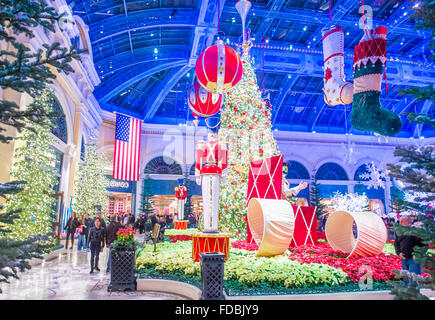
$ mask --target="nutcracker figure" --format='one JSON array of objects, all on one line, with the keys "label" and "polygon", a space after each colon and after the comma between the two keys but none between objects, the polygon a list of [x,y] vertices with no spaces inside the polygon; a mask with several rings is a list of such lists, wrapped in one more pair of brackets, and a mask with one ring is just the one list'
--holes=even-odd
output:
[{"label": "nutcracker figure", "polygon": [[[220,183],[225,183],[227,175],[227,160],[228,155],[227,144],[222,142],[218,142],[218,131],[221,119],[214,117],[207,118],[208,134],[208,141],[199,141],[196,146],[196,152],[195,173],[197,185],[202,185],[204,233],[218,233],[218,219],[219,199]],[[211,207],[210,204],[210,197],[211,199]]]},{"label": "nutcracker figure", "polygon": [[183,220],[184,218],[184,207],[186,200],[187,196],[187,192],[186,188],[183,184],[183,179],[178,179],[178,181],[179,185],[175,188],[175,196],[177,200],[178,216],[178,220]]}]

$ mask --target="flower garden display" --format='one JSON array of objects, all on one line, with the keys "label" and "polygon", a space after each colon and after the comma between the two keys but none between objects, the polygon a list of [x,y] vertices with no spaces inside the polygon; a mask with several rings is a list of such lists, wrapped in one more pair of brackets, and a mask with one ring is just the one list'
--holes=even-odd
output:
[{"label": "flower garden display", "polygon": [[[340,250],[348,255],[349,258],[356,256],[364,257],[375,256],[379,255],[383,249],[387,239],[387,231],[383,220],[377,215],[371,212],[353,212],[337,211],[328,217],[325,227],[326,238],[334,250]],[[354,235],[353,226],[355,222],[358,234],[356,238]]]},{"label": "flower garden display", "polygon": [[208,91],[213,93],[222,94],[233,88],[241,79],[243,72],[242,62],[238,54],[230,47],[224,45],[222,40],[218,40],[217,44],[206,49],[201,53],[197,60],[195,69],[197,78],[200,85],[204,87]]},{"label": "flower garden display", "polygon": [[248,207],[248,218],[253,238],[259,247],[256,256],[273,256],[283,254],[289,246],[293,237],[295,221],[293,209],[291,204],[285,200],[252,198],[249,202]]},{"label": "flower garden display", "polygon": [[110,249],[111,251],[111,268],[110,283],[108,287],[108,291],[123,290],[136,290],[135,263],[136,247],[136,243],[134,239],[135,231],[131,229],[120,229],[117,233],[117,240],[113,242]]}]

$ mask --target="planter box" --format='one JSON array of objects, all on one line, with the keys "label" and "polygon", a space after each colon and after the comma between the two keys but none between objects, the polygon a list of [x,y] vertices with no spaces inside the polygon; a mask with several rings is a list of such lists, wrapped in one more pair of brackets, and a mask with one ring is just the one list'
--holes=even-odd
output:
[{"label": "planter box", "polygon": [[108,287],[108,291],[122,291],[127,290],[136,291],[135,263],[135,250],[128,249],[120,247],[115,248],[117,249],[110,248],[111,252],[111,268],[110,283]]}]

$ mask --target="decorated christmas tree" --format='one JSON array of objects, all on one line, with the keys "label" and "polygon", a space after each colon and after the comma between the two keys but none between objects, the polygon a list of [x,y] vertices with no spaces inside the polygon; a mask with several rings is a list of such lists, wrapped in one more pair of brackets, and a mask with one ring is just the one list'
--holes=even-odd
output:
[{"label": "decorated christmas tree", "polygon": [[225,94],[224,105],[221,110],[221,126],[219,132],[219,140],[228,143],[228,175],[226,183],[222,185],[220,193],[219,230],[226,232],[230,232],[239,239],[246,239],[247,234],[246,221],[247,212],[246,207],[247,193],[250,161],[271,157],[280,154],[271,129],[271,106],[262,99],[249,51],[252,45],[249,40],[243,44],[242,60],[243,64],[243,76],[239,83],[229,92]]},{"label": "decorated christmas tree", "polygon": [[[19,211],[17,219],[7,228],[10,230],[9,237],[16,240],[23,240],[30,236],[50,233],[52,230],[52,225],[54,213],[53,206],[57,200],[49,195],[54,193],[53,189],[56,184],[56,173],[54,165],[55,157],[54,149],[51,147],[52,139],[50,135],[53,124],[48,118],[44,123],[27,120],[25,127],[15,140],[18,142],[13,157],[13,163],[11,171],[11,175],[14,179],[25,181],[23,192],[11,195],[7,200],[5,207],[7,211]],[[53,97],[51,91],[45,90],[36,98],[33,103],[39,109],[44,109],[46,113],[52,112]]]},{"label": "decorated christmas tree", "polygon": [[[56,77],[53,67],[59,72],[69,73],[73,71],[70,62],[74,59],[80,59],[80,50],[74,47],[64,48],[57,42],[42,44],[38,50],[32,51],[26,46],[29,40],[35,37],[34,30],[44,31],[46,35],[56,31],[56,24],[64,19],[64,14],[59,14],[44,1],[25,0],[17,1],[2,0],[0,6],[0,40],[3,45],[3,49],[0,53],[0,63],[1,67],[0,86],[3,90],[9,89],[15,92],[25,92],[33,97],[38,96],[41,90]],[[22,240],[11,240],[8,235],[11,231],[7,228],[0,228],[0,278],[0,282],[7,282],[9,277],[18,278],[17,271],[31,268],[27,260],[39,256],[46,250],[50,248],[40,240],[46,240],[47,236],[42,234]],[[6,132],[6,127],[12,127],[20,131],[26,126],[28,120],[43,123],[47,116],[45,108],[41,108],[39,104],[32,104],[23,110],[14,101],[0,100],[0,143],[7,143],[14,139]],[[6,199],[23,191],[25,187],[25,181],[15,181],[7,183],[0,183],[0,225],[13,225],[15,219],[19,217],[19,210],[6,211],[2,205]]]},{"label": "decorated christmas tree", "polygon": [[86,144],[84,161],[79,163],[78,170],[76,176],[76,180],[74,184],[73,201],[73,210],[77,212],[80,216],[88,212],[91,216],[95,211],[95,206],[101,206],[101,211],[105,213],[107,206],[107,200],[106,191],[108,180],[105,175],[105,168],[107,165],[107,161],[103,154],[97,152],[94,139],[91,139],[90,143]]},{"label": "decorated christmas tree", "polygon": [[151,180],[148,174],[147,174],[143,182],[143,192],[142,197],[143,195],[142,205],[141,209],[145,214],[150,215],[154,212],[154,203],[152,199],[153,195],[152,190]]}]

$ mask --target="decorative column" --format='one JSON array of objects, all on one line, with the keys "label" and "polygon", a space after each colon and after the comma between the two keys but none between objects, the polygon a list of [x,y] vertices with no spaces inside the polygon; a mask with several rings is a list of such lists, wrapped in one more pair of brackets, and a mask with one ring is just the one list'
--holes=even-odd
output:
[{"label": "decorative column", "polygon": [[384,194],[385,192],[385,214],[387,214],[391,212],[391,191],[391,179],[387,178],[385,185]]}]

